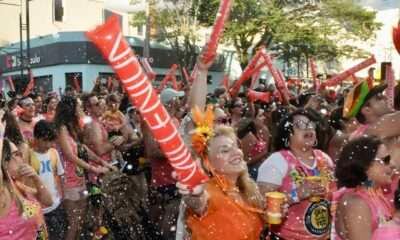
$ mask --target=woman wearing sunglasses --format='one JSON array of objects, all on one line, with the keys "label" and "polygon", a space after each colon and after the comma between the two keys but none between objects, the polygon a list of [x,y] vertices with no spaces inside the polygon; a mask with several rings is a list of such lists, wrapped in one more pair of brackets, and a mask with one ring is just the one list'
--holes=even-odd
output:
[{"label": "woman wearing sunglasses", "polygon": [[332,228],[332,240],[339,240],[343,239],[350,240],[367,240],[371,239],[374,232],[381,224],[392,218],[393,208],[390,202],[384,195],[383,187],[392,183],[392,169],[390,163],[390,156],[387,149],[378,138],[372,137],[361,137],[350,142],[343,148],[336,166],[335,174],[337,179],[339,190],[333,194],[334,204],[332,208],[335,211]]},{"label": "woman wearing sunglasses", "polygon": [[262,163],[258,171],[257,182],[261,192],[264,194],[268,192],[277,191],[286,193],[289,205],[287,217],[281,225],[275,226],[270,230],[280,239],[291,240],[320,239],[327,239],[330,228],[330,196],[334,189],[333,170],[333,165],[331,160],[328,155],[319,150],[314,149],[318,145],[317,136],[318,128],[312,115],[306,110],[299,109],[282,119],[278,126],[276,138],[274,142],[277,152],[273,153],[267,160]]},{"label": "woman wearing sunglasses", "polygon": [[[47,233],[41,207],[42,206],[46,207],[52,205],[52,199],[50,193],[44,185],[40,178],[32,167],[24,162],[22,152],[18,150],[17,146],[7,139],[3,139],[5,127],[5,123],[1,121],[0,126],[0,239],[9,240],[24,240],[47,239]],[[4,112],[0,110],[0,119],[2,119]]]}]

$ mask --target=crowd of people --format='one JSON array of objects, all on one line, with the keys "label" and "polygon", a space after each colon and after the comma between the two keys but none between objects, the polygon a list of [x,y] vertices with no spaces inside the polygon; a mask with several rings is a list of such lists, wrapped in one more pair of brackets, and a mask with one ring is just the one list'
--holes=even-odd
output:
[{"label": "crowd of people", "polygon": [[[336,91],[323,89],[319,92],[299,86],[288,86],[292,93],[288,104],[277,96],[268,102],[254,101],[248,98],[246,88],[236,96],[231,96],[227,88],[219,87],[212,93],[207,92],[207,72],[210,65],[198,62],[198,71],[191,85],[179,90],[168,87],[160,91],[160,99],[198,164],[209,177],[208,182],[189,189],[175,178],[173,169],[136,107],[131,104],[122,87],[111,90],[97,81],[91,92],[80,93],[69,87],[61,94],[33,92],[26,97],[14,93],[4,100],[0,115],[0,239],[20,240],[43,239],[174,239],[181,240],[236,239],[240,240],[277,239],[289,240],[322,239],[366,240],[371,239],[400,239],[400,188],[399,183],[400,157],[400,101],[397,86],[394,110],[389,106],[384,92],[386,85],[377,82],[372,88],[364,81]],[[285,194],[285,203],[280,210],[281,224],[271,223],[265,195],[272,192],[279,192]],[[256,90],[260,92],[273,92],[274,88],[260,84]]]}]

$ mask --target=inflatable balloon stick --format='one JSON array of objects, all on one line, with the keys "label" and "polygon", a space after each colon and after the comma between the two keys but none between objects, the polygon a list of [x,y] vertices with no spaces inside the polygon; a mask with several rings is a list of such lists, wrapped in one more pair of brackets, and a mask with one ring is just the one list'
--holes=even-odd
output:
[{"label": "inflatable balloon stick", "polygon": [[184,77],[188,83],[194,82],[193,81],[193,80],[189,75],[187,70],[186,67],[183,67],[182,69],[184,76]]},{"label": "inflatable balloon stick", "polygon": [[220,85],[223,86],[227,91],[229,88],[229,84],[230,80],[228,75],[225,74],[222,80]]},{"label": "inflatable balloon stick", "polygon": [[310,58],[309,60],[309,64],[311,69],[311,73],[314,84],[315,89],[316,93],[318,93],[320,89],[320,84],[321,86],[320,80],[317,76],[317,68],[315,62],[313,58]]},{"label": "inflatable balloon stick", "polygon": [[165,87],[167,83],[167,82],[172,81],[172,84],[174,89],[177,90],[178,86],[177,88],[176,76],[175,76],[178,66],[177,64],[173,64],[170,69],[165,76],[161,83],[159,90],[161,92]]},{"label": "inflatable balloon stick", "polygon": [[142,65],[145,70],[149,80],[152,81],[155,79],[156,75],[156,74],[151,67],[149,63],[147,58],[143,58],[142,63]]},{"label": "inflatable balloon stick", "polygon": [[267,53],[263,53],[262,55],[266,62],[268,68],[271,74],[274,79],[276,88],[280,92],[283,99],[282,99],[284,103],[288,103],[289,101],[289,92],[286,85],[283,75],[277,68],[273,65],[271,57]]},{"label": "inflatable balloon stick", "polygon": [[229,15],[232,3],[232,0],[221,0],[219,8],[214,25],[210,38],[207,43],[205,51],[203,51],[202,59],[201,59],[203,63],[208,63],[212,61],[216,55],[217,50],[220,37],[221,37],[224,30],[224,26],[226,21],[229,17]]},{"label": "inflatable balloon stick", "polygon": [[393,70],[391,66],[389,64],[386,69],[386,78],[387,84],[386,93],[388,106],[392,109],[394,109],[394,101],[395,83],[395,79]]},{"label": "inflatable balloon stick", "polygon": [[159,98],[141,67],[134,53],[125,38],[123,38],[118,17],[113,15],[102,25],[93,30],[86,33],[87,37],[94,43],[101,52],[104,58],[108,60],[111,66],[119,78],[132,103],[137,108],[149,127],[154,137],[160,145],[162,150],[167,157],[171,165],[175,170],[177,179],[183,184],[188,186],[189,188],[193,188],[199,184],[205,182],[208,178],[199,167],[196,162],[192,159],[191,154],[183,142],[175,126],[172,122],[169,114],[161,103]]},{"label": "inflatable balloon stick", "polygon": [[198,67],[197,64],[196,64],[193,69],[189,79],[190,79],[191,82],[193,82],[196,77],[198,71]]},{"label": "inflatable balloon stick", "polygon": [[[224,28],[226,20],[228,19],[232,3],[232,0],[221,0],[219,8],[211,35],[203,50],[200,58],[202,62],[206,64],[213,61],[217,53],[217,51],[219,40],[222,35]],[[197,74],[198,70],[197,63],[193,69],[190,77],[193,82]]]},{"label": "inflatable balloon stick", "polygon": [[259,92],[249,89],[247,95],[250,102],[261,101],[265,103],[269,103],[271,100],[271,93],[269,92]]},{"label": "inflatable balloon stick", "polygon": [[396,49],[399,54],[400,54],[400,22],[397,27],[393,27],[392,38],[393,36],[393,42]]},{"label": "inflatable balloon stick", "polygon": [[357,72],[366,68],[370,66],[371,65],[376,63],[376,60],[374,56],[371,56],[371,57],[358,64],[347,70],[325,81],[324,84],[326,86],[335,86],[341,83],[341,82]]},{"label": "inflatable balloon stick", "polygon": [[254,73],[260,70],[262,70],[260,69],[266,65],[265,61],[261,61],[263,62],[257,66],[257,64],[259,61],[262,54],[262,49],[261,49],[257,51],[257,52],[254,56],[250,61],[240,77],[233,85],[230,89],[229,91],[231,96],[236,96],[244,82],[250,78]]}]

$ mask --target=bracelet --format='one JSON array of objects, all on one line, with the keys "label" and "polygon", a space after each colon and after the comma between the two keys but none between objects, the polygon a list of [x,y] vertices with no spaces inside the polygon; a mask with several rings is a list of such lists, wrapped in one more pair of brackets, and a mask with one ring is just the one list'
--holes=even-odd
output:
[{"label": "bracelet", "polygon": [[290,194],[290,196],[293,202],[296,203],[300,202],[297,191],[295,190],[297,189],[293,189]]}]

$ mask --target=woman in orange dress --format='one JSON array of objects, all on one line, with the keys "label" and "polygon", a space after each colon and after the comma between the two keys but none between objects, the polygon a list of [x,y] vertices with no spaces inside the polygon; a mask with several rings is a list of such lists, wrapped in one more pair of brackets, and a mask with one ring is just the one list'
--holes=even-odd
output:
[{"label": "woman in orange dress", "polygon": [[186,205],[185,220],[187,233],[184,239],[201,240],[215,239],[224,240],[241,240],[245,239],[256,240],[260,239],[263,228],[263,201],[256,184],[249,176],[247,169],[247,165],[243,158],[243,154],[237,144],[238,140],[234,132],[233,128],[225,126],[217,126],[213,132],[212,127],[200,127],[194,115],[194,120],[198,126],[197,131],[192,137],[194,150],[202,157],[204,167],[208,172],[210,176],[210,180],[202,186],[195,187],[193,191],[189,191],[180,183],[177,184]]}]

